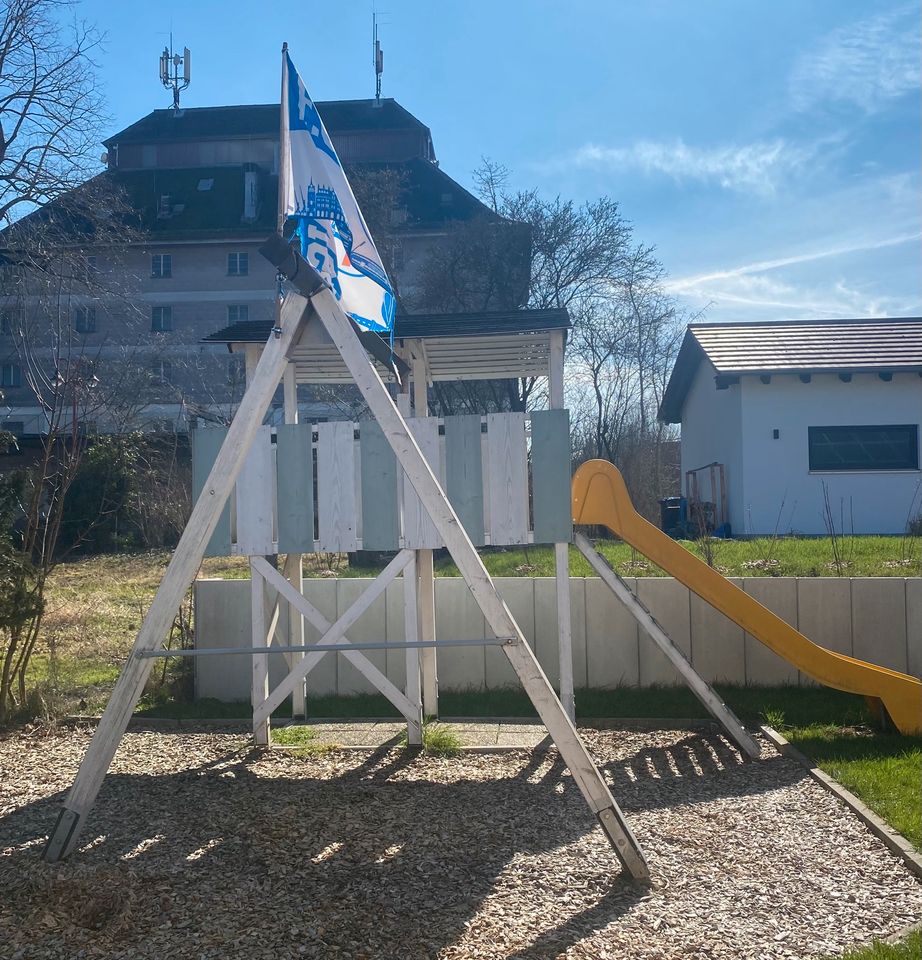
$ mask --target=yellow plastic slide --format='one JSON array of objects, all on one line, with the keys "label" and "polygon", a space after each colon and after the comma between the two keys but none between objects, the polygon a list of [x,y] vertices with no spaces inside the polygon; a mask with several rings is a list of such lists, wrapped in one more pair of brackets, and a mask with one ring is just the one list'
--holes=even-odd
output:
[{"label": "yellow plastic slide", "polygon": [[753,598],[639,515],[634,509],[622,476],[614,465],[604,460],[591,460],[578,467],[572,482],[572,511],[575,524],[605,526],[777,654],[820,683],[847,692],[864,695],[878,711],[882,705],[897,728],[904,734],[922,734],[922,681],[911,676],[828,650],[814,643]]}]

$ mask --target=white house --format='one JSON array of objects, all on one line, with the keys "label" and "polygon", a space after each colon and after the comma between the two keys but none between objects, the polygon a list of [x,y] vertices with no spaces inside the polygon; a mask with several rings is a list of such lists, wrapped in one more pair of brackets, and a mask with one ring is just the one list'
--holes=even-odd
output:
[{"label": "white house", "polygon": [[[699,499],[724,504],[734,536],[780,533],[826,534],[831,522],[837,533],[904,534],[909,520],[922,514],[922,481],[919,434],[922,421],[922,318],[900,318],[689,325],[661,404],[660,419],[681,425],[681,455],[684,494],[691,497],[697,479]],[[719,488],[721,472],[726,480],[722,499]]]}]

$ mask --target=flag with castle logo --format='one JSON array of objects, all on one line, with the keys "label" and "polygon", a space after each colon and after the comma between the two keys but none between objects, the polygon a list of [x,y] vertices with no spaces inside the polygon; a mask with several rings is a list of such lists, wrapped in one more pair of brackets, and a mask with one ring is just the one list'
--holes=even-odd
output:
[{"label": "flag with castle logo", "polygon": [[344,311],[362,328],[382,333],[392,332],[395,312],[395,297],[380,257],[329,136],[303,82],[286,51],[283,56],[281,164],[283,190],[281,212],[297,219],[302,255],[329,283]]}]

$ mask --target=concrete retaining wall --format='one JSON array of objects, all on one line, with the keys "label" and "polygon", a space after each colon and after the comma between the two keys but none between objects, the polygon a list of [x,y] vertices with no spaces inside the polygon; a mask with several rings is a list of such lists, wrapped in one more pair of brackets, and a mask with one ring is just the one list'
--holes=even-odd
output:
[{"label": "concrete retaining wall", "polygon": [[[880,578],[744,578],[733,581],[816,642],[831,649],[922,677],[922,579]],[[628,579],[628,583],[707,680],[756,685],[807,684],[812,682],[674,580],[663,578]],[[571,579],[575,684],[578,688],[679,683],[676,672],[599,579]],[[196,643],[201,647],[250,646],[250,586],[247,580],[200,580],[196,586]],[[498,578],[496,584],[553,683],[557,681],[555,582],[549,578]],[[439,682],[442,689],[500,687],[517,682],[500,648],[457,647],[439,651]],[[487,636],[484,620],[461,578],[436,579],[437,636],[455,639]],[[250,660],[245,655],[196,658],[196,696],[230,700],[249,700]],[[402,580],[395,580],[349,633],[352,641],[403,641]],[[308,693],[343,695],[371,690],[370,686],[344,658],[328,654],[308,677]],[[366,579],[306,580],[304,595],[332,621],[342,614],[371,581]],[[402,688],[405,682],[405,650],[366,652]],[[273,683],[283,674],[283,656],[273,655],[270,667]],[[318,634],[308,627],[305,642],[316,642]]]}]

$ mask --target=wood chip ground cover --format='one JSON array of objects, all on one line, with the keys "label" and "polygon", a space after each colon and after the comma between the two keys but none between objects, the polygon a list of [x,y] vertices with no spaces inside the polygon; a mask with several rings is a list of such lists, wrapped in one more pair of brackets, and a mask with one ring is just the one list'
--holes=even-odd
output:
[{"label": "wood chip ground cover", "polygon": [[901,929],[922,916],[922,887],[841,804],[766,744],[761,762],[745,763],[719,736],[685,731],[587,731],[585,735],[651,862],[654,879],[649,888],[629,884],[553,748],[440,760],[398,750],[306,756],[253,750],[244,737],[218,733],[132,733],[126,736],[77,852],[65,863],[51,866],[40,861],[42,845],[86,747],[90,730],[24,731],[0,740],[0,958],[91,958],[436,958],[638,958],[642,960],[767,960],[827,955]]}]

